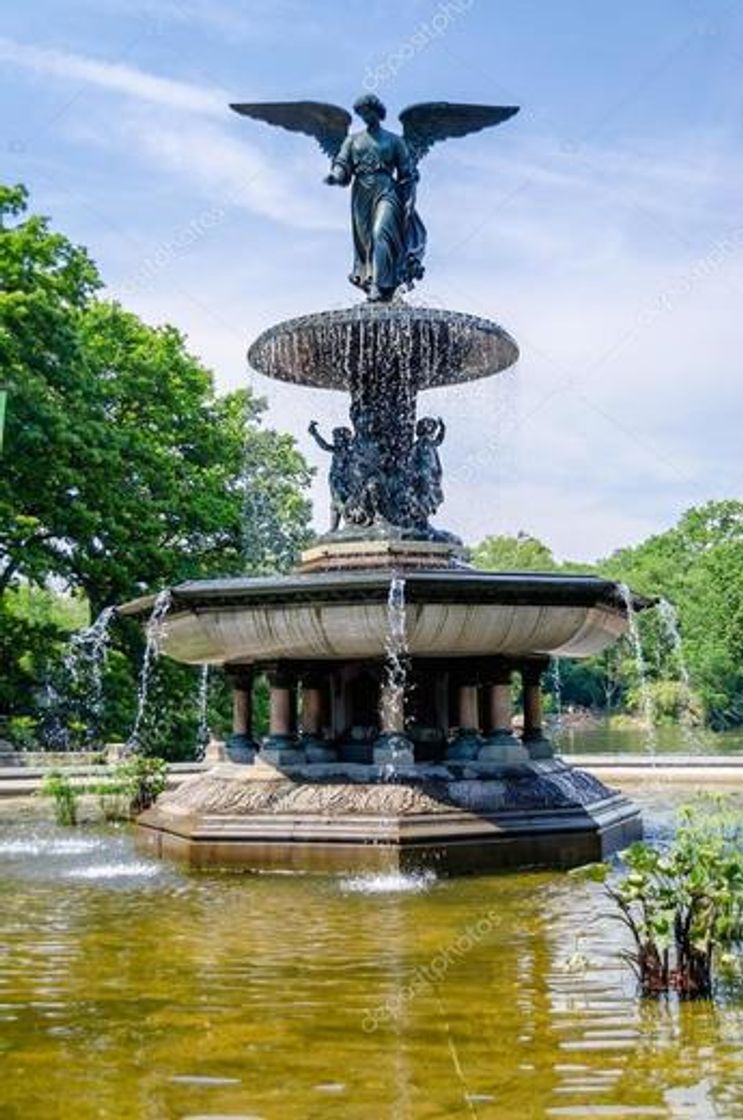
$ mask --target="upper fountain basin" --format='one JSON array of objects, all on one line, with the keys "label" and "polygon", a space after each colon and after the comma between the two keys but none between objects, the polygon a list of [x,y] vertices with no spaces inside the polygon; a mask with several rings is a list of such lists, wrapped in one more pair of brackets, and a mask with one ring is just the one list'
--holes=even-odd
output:
[{"label": "upper fountain basin", "polygon": [[[393,571],[319,573],[272,578],[193,581],[175,587],[161,642],[162,651],[180,662],[222,664],[292,659],[384,658],[390,629],[387,602]],[[627,611],[616,583],[590,576],[449,571],[419,571],[405,576],[407,649],[413,657],[507,656],[512,657],[555,655],[581,658],[596,654],[615,642],[627,629]],[[143,616],[150,611],[155,597],[149,596],[123,605],[120,613]],[[648,603],[638,597],[635,604],[639,610]]]},{"label": "upper fountain basin", "polygon": [[258,372],[275,379],[327,389],[349,390],[392,364],[409,372],[412,389],[442,386],[489,376],[504,370],[516,362],[520,353],[515,342],[506,331],[493,322],[464,313],[406,305],[362,304],[346,309],[319,313],[284,321],[262,333],[249,349],[248,360]]}]

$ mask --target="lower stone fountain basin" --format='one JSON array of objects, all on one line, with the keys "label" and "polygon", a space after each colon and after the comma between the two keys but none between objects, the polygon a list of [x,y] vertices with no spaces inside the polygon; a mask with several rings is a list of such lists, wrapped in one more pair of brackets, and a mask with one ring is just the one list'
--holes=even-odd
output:
[{"label": "lower stone fountain basin", "polygon": [[[389,634],[388,599],[392,571],[315,573],[272,579],[229,579],[186,583],[174,588],[161,649],[178,662],[224,664],[282,659],[347,659],[384,657]],[[411,573],[405,579],[407,648],[412,657],[529,656],[557,655],[581,658],[602,652],[627,630],[627,615],[615,583],[588,576],[490,573],[450,570]],[[151,610],[152,597],[125,604],[120,613],[142,615]]]},{"label": "lower stone fountain basin", "polygon": [[224,763],[183,783],[177,790],[161,796],[155,806],[139,818],[138,842],[157,855],[182,859],[196,866],[232,866],[253,869],[418,871],[428,869],[447,874],[532,866],[570,867],[601,859],[642,836],[640,813],[627,799],[588,774],[554,759],[508,767],[477,764],[416,765],[396,772],[392,781],[385,768],[347,764],[278,768],[259,762],[250,767]]}]

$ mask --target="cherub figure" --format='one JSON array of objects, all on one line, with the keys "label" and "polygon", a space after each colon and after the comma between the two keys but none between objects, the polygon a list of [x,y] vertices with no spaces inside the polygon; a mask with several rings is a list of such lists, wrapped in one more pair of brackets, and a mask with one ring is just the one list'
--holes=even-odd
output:
[{"label": "cherub figure", "polygon": [[445,437],[446,430],[444,422],[441,418],[425,417],[419,420],[416,426],[416,439],[410,453],[408,465],[412,503],[416,520],[425,523],[436,511],[443,501],[442,476],[442,468],[438,450]]},{"label": "cherub figure", "polygon": [[380,503],[382,499],[383,485],[381,454],[372,415],[360,407],[354,407],[351,418],[354,425],[354,435],[350,451],[349,488],[350,494],[346,509],[346,516],[353,524],[365,526],[371,525],[380,511]]},{"label": "cherub figure", "polygon": [[335,427],[332,432],[333,442],[326,441],[319,433],[317,422],[313,420],[309,425],[309,432],[321,449],[332,454],[331,466],[329,473],[329,482],[331,497],[331,518],[330,531],[335,532],[339,527],[351,489],[351,466],[353,433],[346,427]]}]

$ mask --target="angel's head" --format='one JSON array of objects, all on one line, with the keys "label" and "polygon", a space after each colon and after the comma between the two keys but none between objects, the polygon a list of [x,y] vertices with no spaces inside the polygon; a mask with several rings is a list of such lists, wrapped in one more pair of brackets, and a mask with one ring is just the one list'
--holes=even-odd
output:
[{"label": "angel's head", "polygon": [[361,96],[354,102],[353,109],[366,125],[377,124],[386,118],[386,108],[382,101],[374,94],[370,93]]}]

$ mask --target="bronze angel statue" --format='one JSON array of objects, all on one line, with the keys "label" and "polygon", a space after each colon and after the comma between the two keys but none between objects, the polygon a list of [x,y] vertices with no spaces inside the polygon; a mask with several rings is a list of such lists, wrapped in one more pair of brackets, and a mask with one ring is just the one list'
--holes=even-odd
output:
[{"label": "bronze angel statue", "polygon": [[422,275],[427,232],[415,208],[418,164],[434,143],[468,134],[501,123],[517,113],[519,108],[435,102],[418,103],[405,109],[398,115],[404,131],[400,136],[381,127],[387,113],[384,105],[375,94],[361,96],[352,107],[367,127],[356,133],[349,133],[352,115],[341,107],[314,101],[231,104],[231,108],[240,114],[313,137],[333,162],[324,183],[342,186],[352,184],[352,215],[354,258],[350,282],[365,291],[370,302],[388,302],[402,285],[410,289]]}]

